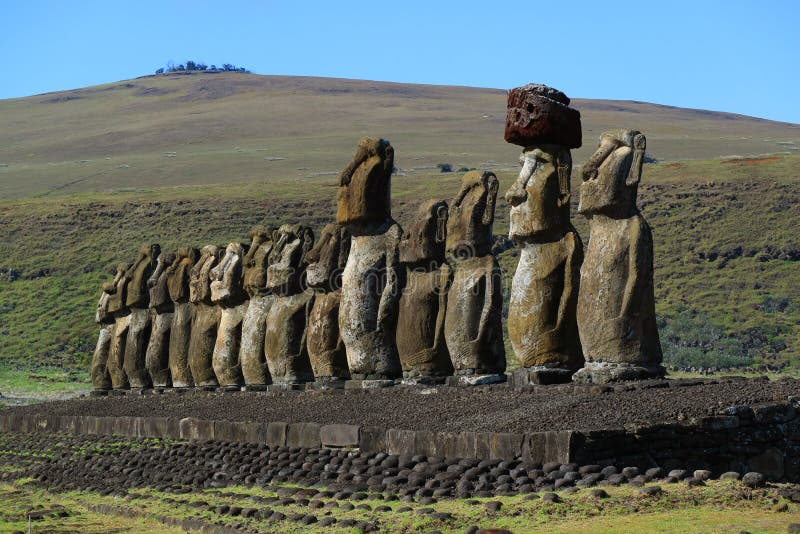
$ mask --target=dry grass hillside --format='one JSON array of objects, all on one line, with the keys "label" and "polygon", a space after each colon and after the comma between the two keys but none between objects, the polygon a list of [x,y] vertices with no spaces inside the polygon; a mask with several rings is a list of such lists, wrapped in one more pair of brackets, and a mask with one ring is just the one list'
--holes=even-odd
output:
[{"label": "dry grass hillside", "polygon": [[[152,76],[91,88],[0,101],[0,393],[63,380],[86,388],[86,367],[97,336],[93,316],[99,288],[119,261],[131,261],[140,242],[159,242],[165,251],[186,244],[224,243],[243,238],[254,223],[304,222],[318,228],[333,218],[336,174],[349,161],[359,135],[381,135],[393,141],[399,173],[393,180],[393,210],[404,225],[423,199],[453,197],[459,186],[461,173],[437,173],[435,164],[496,169],[503,193],[514,179],[518,149],[502,142],[504,91],[494,90],[236,74]],[[800,368],[800,240],[797,235],[800,202],[800,126],[731,115],[638,103],[575,99],[583,115],[584,145],[573,157],[578,164],[587,159],[602,129],[633,126],[647,133],[649,153],[659,162],[646,165],[639,203],[654,230],[657,308],[667,363],[680,367]],[[502,253],[501,262],[509,284],[518,256],[514,248]],[[507,205],[499,200],[495,234],[507,233]],[[585,242],[589,232],[581,216],[573,218]]]}]

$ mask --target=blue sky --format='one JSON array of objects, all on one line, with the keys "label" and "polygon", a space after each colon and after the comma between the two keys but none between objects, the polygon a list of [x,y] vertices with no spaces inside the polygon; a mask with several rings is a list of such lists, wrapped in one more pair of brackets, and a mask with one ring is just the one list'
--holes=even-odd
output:
[{"label": "blue sky", "polygon": [[2,0],[0,23],[0,98],[9,98],[126,79],[150,73],[171,60],[178,64],[190,58],[211,64],[234,63],[260,74],[312,75],[406,82],[508,88],[530,82],[548,83],[574,97],[640,100],[670,105],[726,111],[800,124],[800,1],[760,0],[632,2],[591,1],[527,2],[414,1],[383,2],[313,1],[114,1],[69,1]]}]

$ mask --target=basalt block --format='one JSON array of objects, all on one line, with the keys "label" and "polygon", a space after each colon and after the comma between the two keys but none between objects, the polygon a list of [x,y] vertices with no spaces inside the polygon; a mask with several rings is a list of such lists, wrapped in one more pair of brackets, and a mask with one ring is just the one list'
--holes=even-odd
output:
[{"label": "basalt block", "polygon": [[504,137],[507,142],[526,147],[541,144],[557,144],[572,148],[579,148],[582,143],[580,112],[569,107],[570,99],[562,92],[544,85],[536,84],[529,84],[509,90],[508,97],[505,131]]}]

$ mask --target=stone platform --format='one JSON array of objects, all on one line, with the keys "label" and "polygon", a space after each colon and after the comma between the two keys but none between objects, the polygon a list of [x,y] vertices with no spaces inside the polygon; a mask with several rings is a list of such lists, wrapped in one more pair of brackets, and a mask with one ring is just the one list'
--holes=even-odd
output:
[{"label": "stone platform", "polygon": [[8,409],[0,412],[0,430],[14,432],[48,431],[61,433],[233,441],[306,448],[350,448],[368,452],[470,458],[524,459],[531,462],[624,463],[629,465],[699,467],[717,470],[759,470],[774,479],[800,480],[800,418],[797,411],[800,388],[798,380],[727,379],[723,380],[665,380],[607,386],[563,385],[526,387],[488,386],[471,388],[407,387],[350,390],[212,393],[196,391],[177,395],[150,394],[83,398]]}]

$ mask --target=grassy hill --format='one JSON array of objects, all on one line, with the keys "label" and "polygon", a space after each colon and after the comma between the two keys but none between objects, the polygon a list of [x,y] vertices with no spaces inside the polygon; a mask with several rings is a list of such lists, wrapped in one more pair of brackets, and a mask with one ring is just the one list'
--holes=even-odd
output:
[{"label": "grassy hill", "polygon": [[[0,392],[31,382],[30,378],[83,381],[96,335],[93,314],[100,287],[118,261],[131,260],[140,242],[160,242],[165,251],[185,244],[223,243],[242,238],[255,223],[304,222],[318,228],[334,218],[335,174],[348,162],[360,134],[380,135],[392,140],[401,172],[393,181],[394,216],[404,224],[423,199],[452,197],[459,187],[460,173],[442,174],[430,169],[437,163],[494,169],[501,179],[501,193],[512,184],[518,149],[502,142],[504,92],[493,90],[235,74],[150,76],[114,84],[0,102],[0,302]],[[574,99],[583,116],[584,146],[574,154],[577,164],[586,160],[603,128],[636,127],[647,133],[649,153],[660,162],[646,166],[639,201],[654,231],[656,254],[656,288],[662,338],[669,362],[678,365],[796,366],[800,343],[800,241],[796,229],[800,203],[800,127],[734,115],[638,103]],[[509,284],[518,256],[513,248],[500,257]],[[495,234],[507,233],[508,208],[499,201]],[[580,234],[586,239],[589,231],[581,217],[573,215]],[[726,158],[766,153],[773,156]]]}]

